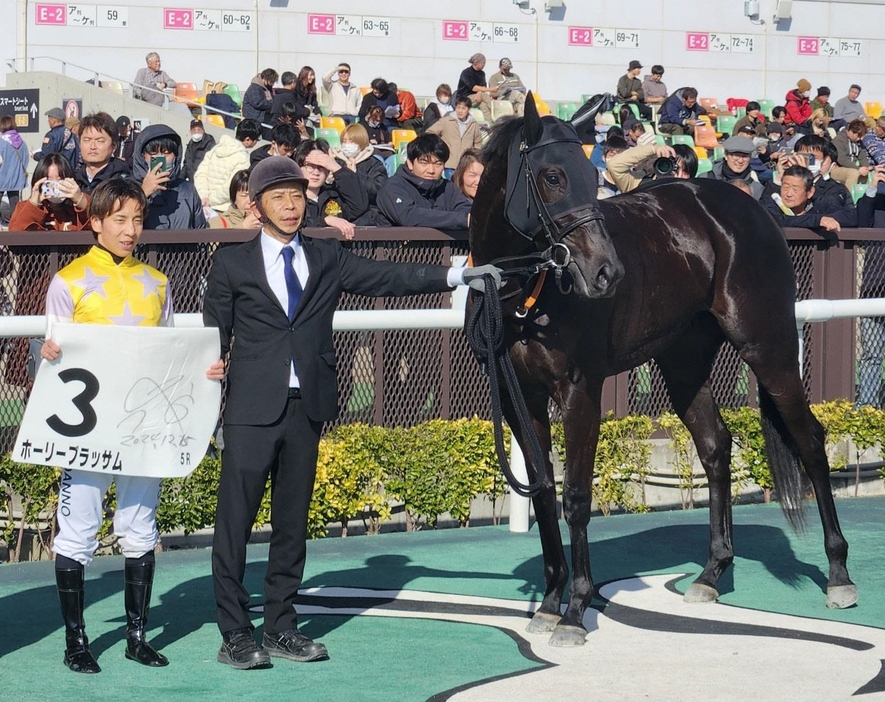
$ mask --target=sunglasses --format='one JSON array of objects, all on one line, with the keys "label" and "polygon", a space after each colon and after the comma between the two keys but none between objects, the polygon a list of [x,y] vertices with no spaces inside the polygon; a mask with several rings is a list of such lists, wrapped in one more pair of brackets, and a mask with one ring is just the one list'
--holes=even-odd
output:
[{"label": "sunglasses", "polygon": [[351,71],[344,69],[340,69],[342,70],[338,70],[338,74],[349,74],[350,72]]}]

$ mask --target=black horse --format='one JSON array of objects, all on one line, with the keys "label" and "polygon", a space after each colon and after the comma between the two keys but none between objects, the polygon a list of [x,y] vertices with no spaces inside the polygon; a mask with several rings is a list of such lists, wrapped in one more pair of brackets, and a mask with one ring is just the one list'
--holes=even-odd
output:
[{"label": "black horse", "polygon": [[[829,481],[824,431],[810,410],[800,377],[794,306],[796,288],[789,250],[781,230],[752,198],[725,183],[709,180],[668,180],[612,199],[596,200],[596,171],[589,165],[572,125],[551,117],[540,118],[529,95],[524,118],[500,122],[484,151],[485,169],[471,214],[470,247],[475,265],[498,261],[504,268],[540,259],[554,274],[541,284],[534,307],[524,303],[537,278],[510,282],[503,292],[503,342],[513,364],[544,459],[531,459],[527,432],[520,430],[514,403],[504,401],[504,414],[521,445],[537,488],[532,498],[544,555],[546,593],[528,628],[529,632],[550,632],[553,645],[581,645],[586,637],[583,616],[594,589],[590,574],[587,529],[604,378],[655,359],[676,411],[691,433],[709,482],[711,542],[707,564],[685,594],[686,601],[716,601],[718,578],[733,560],[730,472],[731,438],[711,394],[709,379],[717,350],[727,340],[757,376],[767,454],[784,513],[795,527],[802,526],[803,483],[799,461],[812,482],[823,526],[829,569],[827,606],[841,608],[855,604],[858,595],[846,568],[848,545],[840,530]],[[573,576],[566,612],[561,615],[561,603],[569,573],[557,520],[548,408],[550,397],[562,411],[567,457],[562,495],[564,516],[570,530]]]}]

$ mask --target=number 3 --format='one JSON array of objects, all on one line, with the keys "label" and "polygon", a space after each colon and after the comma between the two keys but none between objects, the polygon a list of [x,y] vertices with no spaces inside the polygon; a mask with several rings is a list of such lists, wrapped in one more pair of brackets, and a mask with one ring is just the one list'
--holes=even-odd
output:
[{"label": "number 3", "polygon": [[61,371],[58,376],[63,382],[68,383],[74,381],[80,381],[85,385],[82,392],[72,398],[72,403],[80,412],[83,419],[79,424],[71,425],[64,422],[57,415],[53,415],[46,420],[47,425],[56,432],[67,437],[74,437],[83,436],[91,432],[97,424],[97,417],[95,411],[90,403],[98,394],[100,387],[98,379],[90,372],[81,368],[72,368]]}]

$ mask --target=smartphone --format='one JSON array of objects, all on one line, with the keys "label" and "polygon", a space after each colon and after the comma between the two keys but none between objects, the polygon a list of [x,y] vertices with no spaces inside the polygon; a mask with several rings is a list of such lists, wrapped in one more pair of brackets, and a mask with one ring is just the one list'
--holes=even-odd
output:
[{"label": "smartphone", "polygon": [[160,171],[161,172],[168,170],[166,163],[166,158],[162,155],[158,155],[156,156],[151,156],[150,162],[150,166],[149,170],[152,172],[156,169],[158,165],[161,166]]},{"label": "smartphone", "polygon": [[788,156],[792,155],[794,151],[793,147],[786,147],[781,150],[781,154],[784,156]]},{"label": "smartphone", "polygon": [[45,180],[41,186],[41,194],[43,198],[61,198],[63,195],[59,187],[59,182],[55,180]]}]

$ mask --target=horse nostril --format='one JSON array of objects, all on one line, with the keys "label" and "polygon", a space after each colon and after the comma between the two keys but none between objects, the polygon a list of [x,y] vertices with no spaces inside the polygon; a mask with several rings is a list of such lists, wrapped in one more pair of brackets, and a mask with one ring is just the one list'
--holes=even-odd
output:
[{"label": "horse nostril", "polygon": [[596,283],[599,288],[604,288],[608,286],[611,282],[611,270],[609,264],[604,264],[599,270],[596,277]]}]

